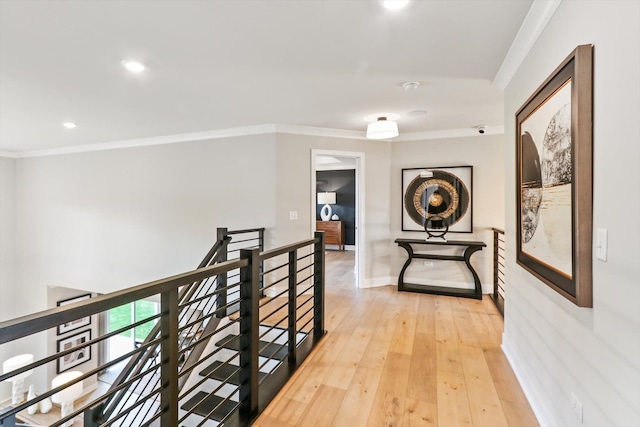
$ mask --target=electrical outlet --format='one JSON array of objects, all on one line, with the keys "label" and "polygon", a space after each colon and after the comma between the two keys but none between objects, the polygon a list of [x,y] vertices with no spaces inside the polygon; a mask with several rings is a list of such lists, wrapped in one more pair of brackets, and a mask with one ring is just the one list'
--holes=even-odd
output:
[{"label": "electrical outlet", "polygon": [[571,393],[571,398],[570,400],[571,406],[574,412],[578,418],[582,423],[583,420],[583,408],[581,403],[574,394],[575,393]]},{"label": "electrical outlet", "polygon": [[290,211],[289,214],[289,219],[292,220],[297,220],[298,218],[298,212],[296,211]]}]

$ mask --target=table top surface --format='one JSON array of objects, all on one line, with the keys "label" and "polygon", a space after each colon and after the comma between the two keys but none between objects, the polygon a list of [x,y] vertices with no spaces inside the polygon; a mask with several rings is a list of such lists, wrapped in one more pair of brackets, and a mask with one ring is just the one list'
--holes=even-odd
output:
[{"label": "table top surface", "polygon": [[418,239],[397,238],[395,241],[397,243],[420,244],[431,245],[459,246],[479,246],[486,247],[486,243],[479,241],[448,240]]}]

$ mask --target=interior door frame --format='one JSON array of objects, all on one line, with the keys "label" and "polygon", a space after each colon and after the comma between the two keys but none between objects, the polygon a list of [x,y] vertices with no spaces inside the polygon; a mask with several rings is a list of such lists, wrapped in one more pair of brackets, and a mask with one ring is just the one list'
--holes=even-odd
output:
[{"label": "interior door frame", "polygon": [[334,150],[312,149],[311,154],[311,217],[310,219],[312,232],[316,230],[316,160],[317,156],[331,156],[355,159],[356,164],[355,169],[356,191],[356,241],[355,250],[356,254],[355,261],[355,280],[357,288],[362,288],[364,284],[364,274],[365,246],[364,242],[365,230],[365,191],[365,154],[362,152],[355,152]]}]

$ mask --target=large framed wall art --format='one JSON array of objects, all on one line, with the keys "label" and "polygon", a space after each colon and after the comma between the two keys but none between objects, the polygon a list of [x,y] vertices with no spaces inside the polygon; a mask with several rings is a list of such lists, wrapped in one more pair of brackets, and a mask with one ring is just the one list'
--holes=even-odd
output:
[{"label": "large framed wall art", "polygon": [[473,166],[455,166],[453,167],[431,167],[402,169],[402,231],[420,231],[441,229],[446,227],[449,232],[469,233],[473,232],[472,213],[472,184]]},{"label": "large framed wall art", "polygon": [[576,48],[522,106],[516,114],[516,212],[517,245],[516,258],[518,264],[578,306],[592,307],[592,153],[593,45],[583,45]]}]

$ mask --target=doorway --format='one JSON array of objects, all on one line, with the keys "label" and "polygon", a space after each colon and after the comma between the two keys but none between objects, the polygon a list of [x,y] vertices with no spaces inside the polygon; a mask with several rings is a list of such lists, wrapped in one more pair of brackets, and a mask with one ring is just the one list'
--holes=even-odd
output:
[{"label": "doorway", "polygon": [[[364,153],[313,149],[311,163],[311,202],[312,206],[311,229],[315,231],[320,208],[317,204],[317,195],[319,191],[327,191],[335,193],[335,204],[333,208],[338,216],[336,220],[345,222],[345,249],[353,253],[329,253],[333,256],[327,256],[326,261],[329,268],[334,261],[344,264],[346,259],[353,259],[354,264],[353,269],[355,277],[354,283],[357,288],[363,287],[364,273],[364,255],[365,251],[364,242],[364,192]],[[354,177],[355,183],[350,183],[350,176]],[[325,179],[332,176],[336,179]],[[334,249],[333,245],[327,248]],[[354,189],[349,189],[352,184]]]}]

